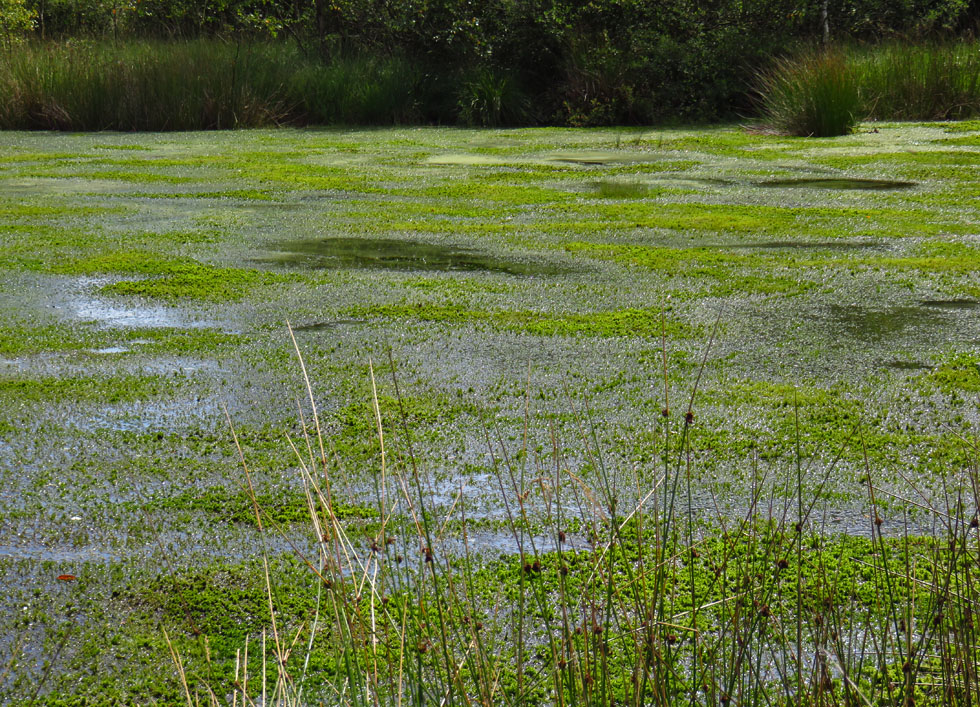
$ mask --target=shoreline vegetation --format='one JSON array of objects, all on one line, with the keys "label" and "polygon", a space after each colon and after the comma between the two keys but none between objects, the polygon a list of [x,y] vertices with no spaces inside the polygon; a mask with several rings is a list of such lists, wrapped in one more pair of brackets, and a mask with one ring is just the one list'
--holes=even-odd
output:
[{"label": "shoreline vegetation", "polygon": [[[595,97],[593,117],[566,111],[569,104],[548,93],[532,94],[512,74],[484,68],[458,76],[397,55],[342,55],[327,60],[306,54],[287,42],[203,38],[192,40],[98,40],[30,41],[0,52],[0,129],[80,131],[169,131],[312,125],[331,126],[441,124],[490,127],[545,125],[586,126],[670,122],[685,114],[663,114],[654,109],[660,90],[647,90],[647,109],[640,105],[640,89],[625,82],[616,88],[635,97],[638,105],[625,111]],[[742,77],[739,90],[727,99],[728,108],[717,107],[695,117],[706,120],[736,114],[752,125],[794,136],[830,136],[847,134],[859,120],[959,120],[980,116],[980,42],[966,41],[849,45],[801,50]]]},{"label": "shoreline vegetation", "polygon": [[867,0],[798,3],[787,0],[723,1],[695,8],[680,0],[654,4],[633,0],[570,1],[500,0],[485,3],[445,0],[435,3],[381,3],[365,0],[290,2],[283,0],[223,0],[201,6],[176,0],[4,0],[0,5],[0,129],[24,129],[144,131],[241,128],[277,125],[455,125],[479,127],[659,125],[760,119],[766,127],[800,135],[843,134],[859,120],[939,120],[971,118],[980,112],[980,88],[977,84],[977,0],[934,0],[896,4]]}]

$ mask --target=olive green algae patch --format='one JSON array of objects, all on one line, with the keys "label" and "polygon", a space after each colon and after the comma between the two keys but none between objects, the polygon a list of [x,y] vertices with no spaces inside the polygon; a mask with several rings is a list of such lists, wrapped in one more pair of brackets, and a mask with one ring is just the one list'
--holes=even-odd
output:
[{"label": "olive green algae patch", "polygon": [[896,180],[864,179],[837,177],[820,178],[775,179],[759,182],[757,186],[771,188],[811,188],[837,190],[870,190],[874,191],[907,189],[916,186],[916,182]]}]

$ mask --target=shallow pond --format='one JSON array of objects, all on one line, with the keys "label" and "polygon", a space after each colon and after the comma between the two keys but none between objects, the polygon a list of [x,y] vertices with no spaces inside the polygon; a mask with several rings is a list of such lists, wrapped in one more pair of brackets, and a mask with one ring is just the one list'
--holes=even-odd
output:
[{"label": "shallow pond", "polygon": [[[744,511],[746,494],[763,483],[768,497],[794,508],[787,480],[804,454],[803,493],[822,509],[831,533],[864,534],[869,526],[863,477],[870,467],[879,488],[885,533],[930,527],[901,501],[913,475],[920,493],[940,495],[968,461],[961,442],[980,429],[976,398],[980,344],[976,178],[957,164],[967,146],[927,154],[913,149],[949,137],[943,125],[896,125],[825,141],[755,135],[733,126],[623,133],[615,130],[282,130],[124,136],[142,149],[120,156],[100,148],[112,135],[0,134],[0,531],[0,574],[12,589],[0,642],[12,644],[32,619],[34,656],[72,624],[71,591],[108,627],[143,622],[153,644],[159,615],[144,594],[174,571],[235,576],[224,564],[255,560],[263,554],[245,487],[252,483],[284,534],[269,536],[270,553],[311,546],[302,468],[328,480],[344,522],[364,555],[377,528],[379,497],[406,548],[418,517],[434,518],[448,553],[510,555],[526,547],[507,520],[525,510],[538,525],[525,534],[548,553],[560,545],[540,527],[549,512],[576,520],[568,547],[583,550],[584,527],[602,520],[612,488],[626,509],[691,479],[680,503],[692,526],[708,532]],[[109,638],[88,633],[78,666],[53,668],[73,690],[85,666],[104,665],[114,685],[147,668],[105,653]],[[463,514],[472,525],[469,546],[460,540]],[[683,438],[684,414],[690,404],[693,422]]]}]

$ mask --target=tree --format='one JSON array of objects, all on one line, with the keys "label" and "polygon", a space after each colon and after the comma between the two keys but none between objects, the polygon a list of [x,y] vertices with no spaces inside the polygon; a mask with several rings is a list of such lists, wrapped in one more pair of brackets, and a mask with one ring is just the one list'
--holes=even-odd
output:
[{"label": "tree", "polygon": [[24,35],[33,29],[36,17],[34,13],[25,6],[25,0],[0,0],[0,44],[5,49],[9,48],[12,44],[22,39]]}]

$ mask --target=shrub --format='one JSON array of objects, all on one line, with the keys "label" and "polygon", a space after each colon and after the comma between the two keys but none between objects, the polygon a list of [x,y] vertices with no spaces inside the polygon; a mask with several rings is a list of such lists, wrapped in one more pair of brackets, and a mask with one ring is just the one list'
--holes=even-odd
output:
[{"label": "shrub", "polygon": [[796,59],[785,59],[778,61],[773,69],[761,77],[762,91],[762,112],[769,126],[790,135],[820,137],[839,136],[851,132],[856,122],[861,103],[858,83],[844,56],[838,51],[809,52]]},{"label": "shrub", "polygon": [[519,124],[527,121],[529,114],[529,101],[512,77],[490,69],[481,69],[462,85],[458,101],[460,121],[466,125],[490,127]]}]

